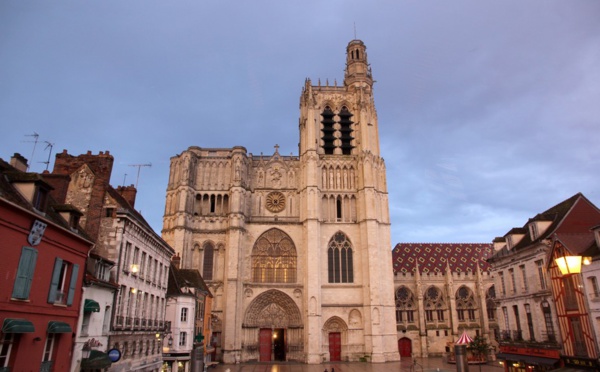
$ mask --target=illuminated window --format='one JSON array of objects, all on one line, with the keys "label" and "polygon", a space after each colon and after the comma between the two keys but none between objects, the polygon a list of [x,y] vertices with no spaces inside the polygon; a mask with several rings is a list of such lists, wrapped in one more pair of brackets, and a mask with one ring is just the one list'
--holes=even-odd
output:
[{"label": "illuminated window", "polygon": [[252,265],[253,281],[260,283],[296,283],[296,273],[297,257],[295,245],[289,236],[282,231],[274,228],[265,232],[257,239],[252,252]]}]

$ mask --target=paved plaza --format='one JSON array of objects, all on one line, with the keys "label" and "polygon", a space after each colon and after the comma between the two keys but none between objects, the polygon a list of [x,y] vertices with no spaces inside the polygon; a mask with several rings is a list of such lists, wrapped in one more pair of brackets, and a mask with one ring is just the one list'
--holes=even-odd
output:
[{"label": "paved plaza", "polygon": [[[345,362],[333,362],[314,365],[295,363],[290,362],[286,363],[264,363],[220,364],[209,369],[208,372],[323,372],[327,369],[327,372],[430,372],[457,372],[456,365],[447,363],[441,358],[416,358],[416,362],[411,358],[403,358],[401,362],[377,363]],[[498,362],[490,362],[485,365],[469,365],[469,372],[502,372],[503,369]]]}]

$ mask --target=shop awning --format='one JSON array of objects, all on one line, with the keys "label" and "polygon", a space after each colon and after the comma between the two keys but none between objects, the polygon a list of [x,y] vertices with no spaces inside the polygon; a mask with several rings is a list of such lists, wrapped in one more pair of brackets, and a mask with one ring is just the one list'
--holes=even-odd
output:
[{"label": "shop awning", "polygon": [[31,333],[35,331],[33,323],[26,319],[18,319],[6,318],[3,323],[2,328],[2,333]]},{"label": "shop awning", "polygon": [[50,333],[71,333],[73,332],[70,325],[66,323],[58,321],[50,321],[48,324],[47,332]]},{"label": "shop awning", "polygon": [[109,368],[112,363],[107,353],[95,350],[91,350],[89,358],[84,358],[81,362],[81,369],[102,369]]},{"label": "shop awning", "polygon": [[84,306],[84,312],[99,312],[100,310],[100,308],[99,303],[91,299],[85,299]]},{"label": "shop awning", "polygon": [[498,353],[496,356],[497,359],[501,359],[506,360],[517,362],[525,362],[526,364],[535,365],[554,366],[559,360],[559,359],[530,356],[518,354],[502,353]]}]

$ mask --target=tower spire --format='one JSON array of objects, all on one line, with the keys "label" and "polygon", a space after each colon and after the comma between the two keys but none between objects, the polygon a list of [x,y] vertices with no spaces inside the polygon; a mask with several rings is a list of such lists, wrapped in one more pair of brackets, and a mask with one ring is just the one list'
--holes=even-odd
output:
[{"label": "tower spire", "polygon": [[368,86],[372,86],[373,81],[370,69],[368,63],[365,44],[356,38],[350,42],[347,47],[347,57],[344,84],[346,86],[355,85],[362,86],[366,83]]}]

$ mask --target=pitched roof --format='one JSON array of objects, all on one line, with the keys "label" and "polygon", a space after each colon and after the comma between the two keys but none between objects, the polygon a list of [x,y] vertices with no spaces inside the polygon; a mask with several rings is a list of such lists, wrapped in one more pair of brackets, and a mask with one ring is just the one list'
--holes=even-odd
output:
[{"label": "pitched roof", "polygon": [[394,272],[413,273],[418,263],[419,273],[445,273],[448,265],[452,273],[471,272],[476,272],[478,266],[484,271],[490,271],[490,265],[484,260],[492,255],[493,249],[492,244],[480,243],[398,243],[392,251]]},{"label": "pitched roof", "polygon": [[187,293],[181,290],[185,287],[191,288],[195,288],[200,291],[205,293],[207,296],[212,297],[211,293],[198,270],[196,269],[179,269],[171,263],[167,288],[167,296],[173,296],[185,294]]},{"label": "pitched roof", "polygon": [[[506,246],[496,253],[490,259],[490,261],[509,255],[513,252],[524,249],[534,244],[550,238],[556,234],[573,234],[588,233],[592,227],[600,223],[600,210],[581,193],[577,193],[571,197],[559,203],[554,206],[530,219],[523,227],[511,229],[505,236],[514,233],[524,233],[523,238],[513,247],[509,250]],[[552,221],[551,225],[543,232],[533,240],[527,230],[527,224],[533,221]]]},{"label": "pitched roof", "polygon": [[2,159],[0,157],[0,198],[4,199],[9,202],[22,208],[38,215],[40,219],[45,219],[59,226],[76,234],[89,241],[93,241],[82,229],[72,230],[69,224],[58,212],[67,210],[74,207],[62,204],[58,204],[49,194],[47,200],[47,206],[43,214],[39,214],[28,200],[14,187],[13,182],[33,182],[37,184],[43,184],[47,189],[53,188],[44,181],[44,174],[32,173],[28,173],[18,170]]}]

